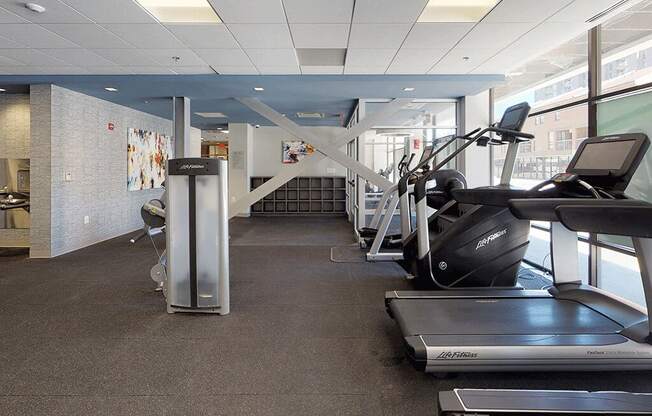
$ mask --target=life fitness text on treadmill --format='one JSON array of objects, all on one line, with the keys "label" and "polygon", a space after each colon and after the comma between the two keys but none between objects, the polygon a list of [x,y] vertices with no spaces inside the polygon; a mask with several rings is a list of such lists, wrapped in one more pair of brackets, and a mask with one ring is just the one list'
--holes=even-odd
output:
[{"label": "life fitness text on treadmill", "polygon": [[502,229],[504,230],[499,231],[484,238],[478,241],[476,248],[476,250],[477,250],[489,244],[496,239],[507,234],[507,229]]}]

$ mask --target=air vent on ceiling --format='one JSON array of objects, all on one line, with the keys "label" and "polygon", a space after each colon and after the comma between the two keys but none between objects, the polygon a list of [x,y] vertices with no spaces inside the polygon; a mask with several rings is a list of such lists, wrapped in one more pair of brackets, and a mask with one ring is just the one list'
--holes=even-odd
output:
[{"label": "air vent on ceiling", "polygon": [[298,58],[300,66],[344,66],[346,55],[346,49],[331,49],[309,48],[296,48]]},{"label": "air vent on ceiling", "polygon": [[229,117],[220,112],[196,112],[195,114],[201,117],[206,118],[227,118]]},{"label": "air vent on ceiling", "polygon": [[590,23],[591,23],[609,14],[620,7],[629,2],[629,0],[622,0],[604,10],[590,18],[585,22]]}]

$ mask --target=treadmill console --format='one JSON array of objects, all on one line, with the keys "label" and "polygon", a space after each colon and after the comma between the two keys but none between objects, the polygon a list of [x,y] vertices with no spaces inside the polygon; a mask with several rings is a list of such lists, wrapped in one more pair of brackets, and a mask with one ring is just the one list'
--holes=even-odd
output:
[{"label": "treadmill console", "polygon": [[521,131],[529,115],[530,107],[527,102],[523,102],[512,106],[506,109],[500,122],[497,127],[503,129],[517,131]]},{"label": "treadmill console", "polygon": [[594,186],[607,190],[623,192],[629,183],[636,170],[639,166],[649,146],[649,138],[644,134],[638,133],[594,137],[587,139],[581,143],[565,173],[576,175]]}]

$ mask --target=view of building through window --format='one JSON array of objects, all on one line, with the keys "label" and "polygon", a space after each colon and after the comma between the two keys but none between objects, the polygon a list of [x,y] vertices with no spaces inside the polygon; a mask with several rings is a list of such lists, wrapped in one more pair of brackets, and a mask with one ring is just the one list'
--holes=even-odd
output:
[{"label": "view of building through window", "polygon": [[[506,83],[494,90],[494,117],[497,122],[507,107],[526,100],[536,115],[529,118],[522,130],[535,135],[535,139],[520,146],[512,180],[514,186],[529,188],[565,170],[580,143],[588,137],[588,105],[583,104],[556,111],[555,107],[588,98],[588,32],[508,73]],[[601,89],[598,94],[620,91],[652,82],[652,0],[639,3],[600,26],[601,72]],[[632,247],[630,239],[616,236],[596,236],[601,243],[612,245],[596,247],[597,267],[594,273],[594,284],[611,292],[642,305],[644,300],[638,265],[634,256],[626,254]],[[634,96],[616,97],[598,104],[598,134],[639,131],[652,135],[649,115],[651,110],[649,99],[652,93],[640,91]],[[538,224],[532,229],[530,246],[526,259],[541,268],[549,268],[549,235],[545,225]],[[651,199],[652,157],[647,156],[627,191],[636,198]],[[498,182],[507,150],[498,146],[494,151],[493,163],[494,183]],[[590,244],[580,242],[580,274],[584,282],[588,281],[588,256]]]}]

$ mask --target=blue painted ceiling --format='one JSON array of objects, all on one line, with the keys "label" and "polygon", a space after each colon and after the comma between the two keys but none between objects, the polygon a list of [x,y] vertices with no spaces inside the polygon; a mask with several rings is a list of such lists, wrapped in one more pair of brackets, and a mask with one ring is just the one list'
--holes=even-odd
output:
[{"label": "blue painted ceiling", "polygon": [[[343,125],[350,115],[358,98],[386,98],[411,97],[420,99],[453,98],[476,94],[498,84],[504,80],[503,75],[289,75],[269,76],[181,75],[114,75],[110,76],[84,75],[37,76],[0,76],[0,87],[6,87],[9,92],[24,85],[49,83],[169,119],[173,116],[170,96],[185,96],[191,98],[192,125],[206,130],[231,122],[247,122],[251,124],[272,125],[269,121],[253,112],[232,97],[259,97],[263,102],[302,125]],[[296,112],[320,112],[330,116],[323,119],[296,119]],[[222,112],[229,118],[205,118],[198,116],[195,112]],[[116,87],[118,92],[106,92],[103,87]],[[415,87],[413,92],[404,92],[403,87]],[[259,86],[265,88],[264,92],[257,92],[252,89]]]}]

